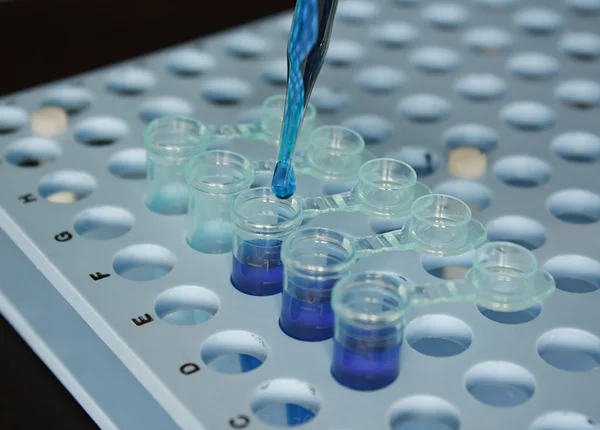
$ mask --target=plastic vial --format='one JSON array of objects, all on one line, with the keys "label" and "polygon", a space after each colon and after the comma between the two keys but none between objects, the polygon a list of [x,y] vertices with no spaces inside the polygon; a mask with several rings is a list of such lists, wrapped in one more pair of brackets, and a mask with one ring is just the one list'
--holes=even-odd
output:
[{"label": "plastic vial", "polygon": [[323,180],[337,180],[341,177],[348,177],[348,179],[356,179],[359,169],[364,162],[367,156],[364,151],[365,145],[364,139],[357,133],[350,129],[339,126],[322,126],[313,130],[309,136],[309,141],[310,145],[306,152],[308,164]]},{"label": "plastic vial", "polygon": [[335,315],[334,349],[331,370],[333,377],[341,384],[352,389],[366,391],[379,389],[387,386],[394,382],[399,374],[400,356],[406,312],[409,308],[409,295],[402,293],[402,278],[382,273],[372,272],[364,272],[342,279],[336,284],[332,296],[332,305]]},{"label": "plastic vial", "polygon": [[201,252],[213,254],[231,252],[233,229],[231,222],[231,207],[234,197],[242,191],[249,189],[254,178],[254,171],[252,163],[242,155],[226,150],[210,150],[199,153],[187,163],[185,174],[189,189],[187,224],[187,243],[194,249]]},{"label": "plastic vial", "polygon": [[148,165],[146,204],[153,212],[170,215],[186,213],[188,204],[188,187],[184,174],[186,164],[191,157],[203,151],[206,147],[208,132],[207,128],[201,123],[193,119],[184,117],[161,117],[149,123],[144,130],[143,142],[148,154]]},{"label": "plastic vial", "polygon": [[282,241],[302,223],[301,204],[295,199],[278,199],[269,188],[255,188],[241,192],[234,200],[232,208],[233,234],[233,259],[231,281],[234,287],[244,293],[257,296],[273,295],[281,292],[283,285],[283,265],[281,259],[281,251]]},{"label": "plastic vial", "polygon": [[281,312],[279,322],[281,329],[292,338],[305,341],[321,341],[333,337],[334,317],[331,305],[331,292],[336,282],[348,273],[356,259],[354,242],[343,234],[330,229],[320,228],[309,228],[295,231],[283,241],[282,260],[284,264],[284,282]]}]

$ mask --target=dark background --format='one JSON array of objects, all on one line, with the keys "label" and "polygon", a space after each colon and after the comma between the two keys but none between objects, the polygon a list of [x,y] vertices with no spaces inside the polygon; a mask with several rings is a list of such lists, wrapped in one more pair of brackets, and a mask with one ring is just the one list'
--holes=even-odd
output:
[{"label": "dark background", "polygon": [[293,8],[296,0],[37,0],[0,0],[0,96],[68,76],[80,73],[179,43]]},{"label": "dark background", "polygon": [[[296,0],[186,0],[39,0],[0,0],[0,96],[123,60],[293,8]],[[98,428],[66,390],[4,319],[0,317],[0,428],[8,430],[41,428],[50,429],[59,428],[85,430]]]}]

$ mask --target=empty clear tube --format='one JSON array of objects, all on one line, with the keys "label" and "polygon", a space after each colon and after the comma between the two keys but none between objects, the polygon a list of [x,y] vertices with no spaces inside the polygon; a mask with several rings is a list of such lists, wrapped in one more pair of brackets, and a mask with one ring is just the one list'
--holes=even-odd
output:
[{"label": "empty clear tube", "polygon": [[314,129],[308,137],[309,145],[303,153],[306,157],[306,166],[311,169],[311,175],[321,180],[334,181],[345,181],[354,180],[358,177],[360,166],[375,157],[369,151],[365,150],[365,141],[359,134],[348,128],[340,126],[321,126]]},{"label": "empty clear tube", "polygon": [[164,214],[183,214],[187,211],[188,199],[188,186],[186,182],[184,173],[186,164],[191,157],[201,152],[206,148],[207,130],[203,124],[193,119],[185,117],[169,117],[159,118],[149,123],[144,130],[143,142],[148,154],[146,205],[154,212]]},{"label": "empty clear tube", "polygon": [[555,280],[548,272],[540,268],[537,260],[533,254],[524,247],[508,242],[489,242],[477,249],[474,255],[473,266],[466,274],[464,282],[473,291],[474,299],[479,305],[495,311],[506,312],[513,312],[526,309],[547,298],[555,291]]},{"label": "empty clear tube", "polygon": [[430,193],[429,187],[417,181],[417,175],[414,169],[406,163],[391,158],[380,158],[369,161],[362,165],[359,171],[359,182],[356,188],[355,192],[364,207],[363,211],[375,216],[386,218],[400,217],[406,215],[410,212],[411,205],[417,198]]},{"label": "empty clear tube", "polygon": [[226,150],[207,150],[193,157],[188,163],[185,170],[185,175],[189,188],[187,224],[187,242],[195,250],[205,253],[223,253],[231,251],[232,241],[231,207],[234,197],[240,192],[249,188],[254,180],[254,170],[253,165],[245,156]]},{"label": "empty clear tube", "polygon": [[231,281],[236,289],[247,294],[261,296],[276,294],[282,292],[283,280],[283,266],[280,255],[282,242],[286,236],[296,229],[302,222],[300,203],[296,199],[284,200],[278,199],[269,188],[254,188],[240,193],[234,200],[232,208],[233,234],[233,259]]},{"label": "empty clear tube", "polygon": [[404,283],[402,278],[383,273],[373,272],[364,272],[344,278],[337,283],[332,295],[332,305],[335,315],[334,349],[331,370],[332,375],[340,384],[353,389],[366,391],[380,389],[393,383],[399,374],[400,356],[406,312],[409,306],[410,296],[403,292],[402,287]]},{"label": "empty clear tube", "polygon": [[342,277],[348,274],[356,258],[356,248],[353,241],[344,234],[325,228],[308,228],[295,231],[284,240],[281,253],[281,258],[284,265],[284,280],[281,310],[279,321],[281,329],[290,336],[296,339],[306,341],[320,341],[333,337],[333,312],[331,308],[331,292],[336,282]]}]

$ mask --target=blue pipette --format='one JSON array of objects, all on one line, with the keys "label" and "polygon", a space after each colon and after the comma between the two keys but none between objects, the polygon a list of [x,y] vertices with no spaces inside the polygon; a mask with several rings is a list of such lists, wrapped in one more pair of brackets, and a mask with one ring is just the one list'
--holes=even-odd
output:
[{"label": "blue pipette", "polygon": [[272,181],[272,191],[279,198],[287,199],[294,194],[296,187],[296,180],[293,168],[292,161],[298,136],[311,93],[324,61],[331,35],[333,20],[337,6],[337,0],[297,0],[296,8],[289,38],[287,55],[288,71],[287,91],[280,145],[277,162]]}]

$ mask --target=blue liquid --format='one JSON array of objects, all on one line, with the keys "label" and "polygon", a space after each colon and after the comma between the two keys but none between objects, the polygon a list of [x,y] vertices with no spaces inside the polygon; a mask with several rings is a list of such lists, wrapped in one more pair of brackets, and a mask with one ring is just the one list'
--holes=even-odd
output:
[{"label": "blue liquid", "polygon": [[[289,277],[287,288],[283,292],[281,313],[279,323],[282,330],[292,338],[305,341],[321,341],[333,337],[334,315],[330,304],[331,291],[337,279],[320,282],[314,282],[298,277]],[[308,285],[309,290],[305,289]]]},{"label": "blue liquid", "polygon": [[255,369],[261,366],[263,362],[259,359],[253,356],[246,354],[227,354],[216,358],[208,364],[209,367],[221,373],[232,374],[246,373]]},{"label": "blue liquid", "polygon": [[255,357],[247,354],[240,354],[240,366],[242,373],[245,373],[255,369],[262,365],[262,361]]},{"label": "blue liquid", "polygon": [[277,426],[277,428],[288,427],[294,427],[299,426],[315,418],[316,412],[297,404],[280,402],[276,400],[272,400],[271,402],[267,403],[259,409],[254,411],[255,415],[261,420],[273,426]]},{"label": "blue liquid", "polygon": [[275,195],[277,197],[281,199],[286,199],[290,197],[295,193],[296,187],[296,179],[292,164],[291,162],[279,161],[276,165],[272,182],[272,191]]},{"label": "blue liquid", "polygon": [[334,378],[341,384],[352,389],[364,391],[376,390],[387,386],[394,382],[398,376],[400,364],[400,354],[402,342],[391,345],[387,343],[378,345],[374,343],[375,339],[362,340],[346,338],[343,345],[334,339],[334,350],[331,371]]},{"label": "blue liquid", "polygon": [[299,405],[293,404],[285,404],[287,420],[287,426],[291,427],[300,425],[313,419],[316,414],[310,410],[303,407]]},{"label": "blue liquid", "polygon": [[264,296],[273,295],[281,292],[283,285],[283,265],[280,258],[281,241],[277,240],[269,240],[259,239],[241,243],[237,253],[234,253],[231,278],[231,281],[234,287],[243,293],[256,296]]}]

